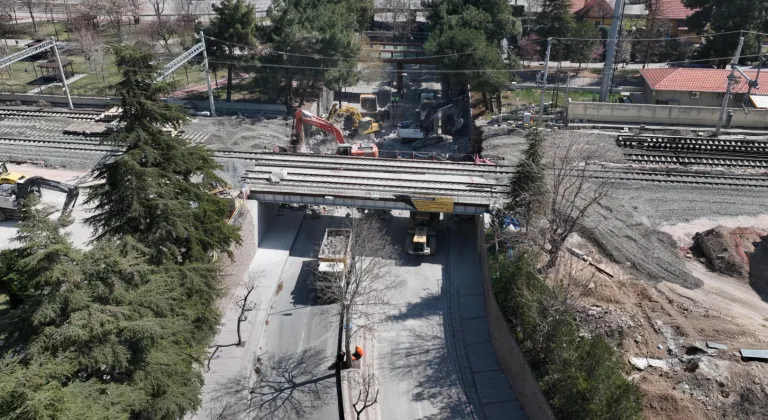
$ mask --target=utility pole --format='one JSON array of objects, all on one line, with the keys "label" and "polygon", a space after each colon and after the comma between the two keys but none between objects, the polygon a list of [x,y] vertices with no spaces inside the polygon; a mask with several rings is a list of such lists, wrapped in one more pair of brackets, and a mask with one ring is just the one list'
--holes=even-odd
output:
[{"label": "utility pole", "polygon": [[599,101],[604,102],[608,99],[608,92],[612,78],[613,64],[615,56],[615,52],[618,39],[618,34],[620,21],[623,14],[623,0],[615,0],[611,27],[608,37],[608,42],[605,61],[602,74]]},{"label": "utility pole", "polygon": [[740,37],[736,51],[731,63],[731,71],[728,77],[727,87],[726,90],[721,107],[717,124],[715,134],[715,136],[719,136],[722,126],[723,120],[727,107],[730,97],[733,84],[735,77],[736,66],[737,66],[744,40],[744,37]]},{"label": "utility pole", "polygon": [[73,109],[73,105],[68,87],[66,80],[66,75],[63,68],[58,50],[56,44],[56,40],[52,37],[50,38],[53,43],[53,49],[57,60],[58,66],[60,73],[62,84],[63,89],[67,97],[69,109]]},{"label": "utility pole", "polygon": [[204,32],[201,30],[200,35],[201,42],[203,45],[202,51],[204,59],[204,69],[207,85],[211,117],[216,117],[214,101],[213,97],[213,93],[211,85],[210,76],[207,53],[205,46],[205,41]]},{"label": "utility pole", "polygon": [[540,113],[539,118],[540,122],[544,114],[544,107],[546,87],[547,80],[548,74],[548,70],[550,55],[552,40],[552,38],[547,38],[547,47],[545,55],[545,65],[542,80],[542,88],[540,100]]}]

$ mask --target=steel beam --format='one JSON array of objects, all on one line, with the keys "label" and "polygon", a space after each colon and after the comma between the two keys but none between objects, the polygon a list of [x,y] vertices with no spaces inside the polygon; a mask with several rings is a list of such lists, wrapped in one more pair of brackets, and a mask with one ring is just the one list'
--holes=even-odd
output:
[{"label": "steel beam", "polygon": [[[395,201],[373,200],[342,198],[337,198],[325,196],[314,196],[283,194],[252,193],[249,198],[261,202],[284,203],[313,205],[322,206],[332,206],[390,210],[402,210],[409,211],[413,209],[404,203]],[[488,206],[475,206],[459,204],[455,204],[453,214],[476,215],[483,214],[488,210]]]},{"label": "steel beam", "polygon": [[156,82],[160,81],[166,78],[170,75],[176,70],[192,58],[201,52],[206,48],[202,42],[197,44],[166,65],[163,69],[161,74],[156,78]]},{"label": "steel beam", "polygon": [[34,46],[0,59],[0,69],[5,67],[18,61],[31,56],[39,53],[55,45],[55,41],[51,39]]}]

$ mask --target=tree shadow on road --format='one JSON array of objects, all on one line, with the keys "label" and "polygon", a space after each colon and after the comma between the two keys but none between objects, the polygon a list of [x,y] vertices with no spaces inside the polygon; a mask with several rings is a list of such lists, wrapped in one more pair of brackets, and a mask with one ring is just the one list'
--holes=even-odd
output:
[{"label": "tree shadow on road", "polygon": [[391,354],[392,360],[389,374],[393,377],[415,377],[415,385],[411,398],[413,402],[427,402],[436,409],[436,413],[422,417],[423,420],[452,419],[472,418],[468,404],[446,347],[442,317],[437,315],[432,315],[424,318],[424,322],[414,326],[406,328],[402,334],[403,338]]},{"label": "tree shadow on road", "polygon": [[249,375],[243,374],[217,387],[206,410],[205,415],[207,420],[225,420],[237,418],[260,420],[289,420],[306,418],[315,410],[328,404],[335,403],[335,374],[326,370],[329,361],[324,350],[314,346],[302,350],[296,353],[284,354],[265,353],[254,357],[253,383],[250,383]]},{"label": "tree shadow on road", "polygon": [[411,319],[419,319],[442,314],[444,307],[444,300],[442,295],[433,291],[425,289],[425,293],[419,301],[408,303],[406,307],[399,313],[389,317],[389,321],[405,321]]},{"label": "tree shadow on road", "polygon": [[281,355],[266,353],[255,358],[255,380],[250,392],[251,419],[304,419],[313,411],[335,400],[335,374],[326,372],[326,367],[329,361],[324,350],[313,346],[296,353]]}]

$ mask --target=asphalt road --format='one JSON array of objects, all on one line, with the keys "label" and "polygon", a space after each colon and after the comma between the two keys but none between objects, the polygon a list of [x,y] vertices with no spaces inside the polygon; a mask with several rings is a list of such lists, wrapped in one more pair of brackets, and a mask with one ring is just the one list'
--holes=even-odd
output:
[{"label": "asphalt road", "polygon": [[[467,409],[467,404],[456,373],[453,351],[447,344],[444,325],[446,279],[444,270],[447,253],[445,245],[449,234],[447,230],[450,220],[443,220],[440,224],[436,255],[423,257],[409,255],[403,248],[400,254],[400,265],[396,271],[406,283],[398,293],[400,300],[400,310],[391,316],[387,325],[381,328],[376,338],[374,365],[380,381],[379,403],[377,416],[367,418],[390,419],[467,419],[472,418]],[[389,230],[394,244],[403,247],[407,232],[407,217],[397,217],[390,223]]]},{"label": "asphalt road", "polygon": [[[450,220],[442,220],[438,237],[438,254],[427,257],[412,256],[401,250],[396,275],[404,279],[404,286],[396,292],[398,306],[380,327],[377,335],[352,344],[364,346],[379,380],[379,403],[363,415],[365,420],[394,419],[472,419],[457,373],[457,354],[445,335],[449,328],[443,324],[447,309],[446,295],[449,285],[446,273],[447,248]],[[344,226],[344,217],[323,217],[317,219],[305,218],[290,253],[290,257],[280,278],[283,284],[271,309],[265,334],[259,352],[261,356],[261,375],[269,385],[262,388],[251,405],[252,410],[258,409],[258,418],[337,419],[337,404],[332,366],[336,352],[337,330],[329,306],[321,305],[312,298],[308,283],[309,261],[313,260],[326,228]],[[407,217],[395,217],[387,226],[393,244],[403,248],[407,232]],[[451,264],[461,264],[461,256],[455,257]]]},{"label": "asphalt road", "polygon": [[278,285],[278,293],[268,317],[268,324],[258,352],[261,356],[261,375],[264,379],[250,407],[259,419],[331,419],[338,418],[335,375],[331,367],[336,354],[337,330],[332,322],[329,308],[314,301],[308,284],[309,272],[308,262],[314,259],[317,245],[321,242],[326,228],[343,226],[344,217],[324,217],[317,219],[305,218],[291,250],[281,278],[282,288]]}]

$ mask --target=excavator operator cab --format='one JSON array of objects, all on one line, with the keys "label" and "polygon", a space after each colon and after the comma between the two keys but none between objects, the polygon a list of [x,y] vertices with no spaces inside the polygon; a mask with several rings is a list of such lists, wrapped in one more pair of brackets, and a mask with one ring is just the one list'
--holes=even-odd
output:
[{"label": "excavator operator cab", "polygon": [[428,234],[426,226],[418,226],[415,231],[413,238],[412,244],[412,248],[411,252],[415,254],[429,254],[429,249],[427,245],[427,236]]},{"label": "excavator operator cab", "polygon": [[366,117],[361,119],[358,123],[358,131],[364,133],[371,129],[373,124],[373,119],[369,117]]}]

